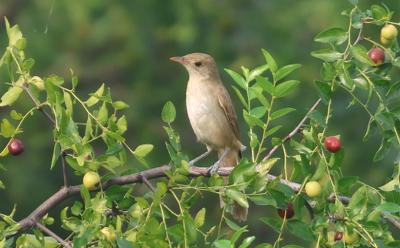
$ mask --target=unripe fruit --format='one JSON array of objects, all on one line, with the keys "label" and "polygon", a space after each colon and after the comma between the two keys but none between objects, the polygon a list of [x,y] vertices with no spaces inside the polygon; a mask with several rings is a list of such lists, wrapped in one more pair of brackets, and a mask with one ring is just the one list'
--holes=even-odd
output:
[{"label": "unripe fruit", "polygon": [[398,30],[397,29],[394,25],[390,24],[386,24],[381,30],[381,37],[386,39],[388,40],[392,40],[396,38],[398,34]]},{"label": "unripe fruit", "polygon": [[286,209],[278,209],[277,212],[279,216],[283,219],[285,216],[286,213],[286,219],[289,219],[293,217],[295,213],[294,214],[293,204],[290,202],[289,202]]},{"label": "unripe fruit", "polygon": [[116,235],[114,230],[108,227],[105,227],[100,230],[100,231],[105,237],[108,241],[112,242],[116,239]]},{"label": "unripe fruit", "polygon": [[330,137],[326,137],[324,142],[325,148],[329,151],[334,153],[338,152],[341,148],[341,143],[339,139],[335,136],[328,136]]},{"label": "unripe fruit", "polygon": [[389,40],[381,36],[380,38],[381,44],[385,46],[386,47],[392,44],[393,40]]},{"label": "unripe fruit", "polygon": [[346,232],[344,235],[344,239],[345,243],[350,245],[353,244],[357,243],[359,239],[359,237],[357,233],[355,232],[350,233]]},{"label": "unripe fruit", "polygon": [[307,195],[310,197],[315,197],[320,195],[322,190],[321,185],[316,181],[309,181],[305,186],[305,190]]},{"label": "unripe fruit", "polygon": [[369,58],[377,65],[379,65],[383,63],[385,59],[385,53],[383,49],[378,47],[375,47],[370,50],[368,54]]},{"label": "unripe fruit", "polygon": [[335,241],[339,241],[342,240],[343,236],[343,232],[341,232],[337,231],[335,234],[334,239]]},{"label": "unripe fruit", "polygon": [[83,184],[86,188],[91,189],[95,187],[100,181],[100,177],[98,173],[91,171],[90,171],[86,173],[85,174],[83,178]]},{"label": "unripe fruit", "polygon": [[18,139],[14,138],[15,139],[12,139],[8,146],[8,150],[11,155],[16,156],[20,154],[24,151],[24,146],[22,141]]}]

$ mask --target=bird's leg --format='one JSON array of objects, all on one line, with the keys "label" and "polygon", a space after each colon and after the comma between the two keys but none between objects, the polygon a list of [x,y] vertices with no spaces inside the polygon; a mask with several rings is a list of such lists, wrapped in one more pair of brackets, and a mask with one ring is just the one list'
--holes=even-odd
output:
[{"label": "bird's leg", "polygon": [[211,174],[215,173],[219,170],[220,164],[230,151],[230,148],[225,148],[224,152],[222,154],[218,160],[218,161],[213,164],[208,170],[209,173]]},{"label": "bird's leg", "polygon": [[207,147],[207,151],[204,153],[195,158],[189,162],[190,167],[191,166],[194,166],[194,164],[201,160],[209,155],[212,151],[209,147]]}]

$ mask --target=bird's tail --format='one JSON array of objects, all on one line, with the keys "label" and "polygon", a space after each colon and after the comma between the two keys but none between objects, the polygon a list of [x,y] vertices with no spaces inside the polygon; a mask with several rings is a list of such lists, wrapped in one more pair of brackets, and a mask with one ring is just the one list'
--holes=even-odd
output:
[{"label": "bird's tail", "polygon": [[[219,165],[227,167],[237,165],[242,155],[240,150],[233,150],[226,154],[225,156]],[[241,206],[236,202],[234,200],[231,213],[234,219],[238,221],[246,221],[247,219],[248,209]],[[224,203],[222,199],[220,199],[220,204],[222,209],[224,207]],[[228,178],[224,178],[226,185],[228,182]],[[219,152],[218,156],[220,157],[221,156],[223,152]]]}]

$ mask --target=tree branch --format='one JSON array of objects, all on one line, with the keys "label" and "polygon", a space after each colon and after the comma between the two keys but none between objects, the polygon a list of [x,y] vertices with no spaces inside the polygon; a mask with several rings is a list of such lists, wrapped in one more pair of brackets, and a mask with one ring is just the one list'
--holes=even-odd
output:
[{"label": "tree branch", "polygon": [[[65,200],[73,196],[80,194],[80,189],[81,185],[74,185],[76,186],[63,187],[51,196],[40,205],[29,215],[25,218],[19,221],[20,231],[25,231],[35,226],[43,216],[56,206]],[[143,177],[149,180],[164,177],[166,177],[166,173],[171,169],[168,165],[153,168],[137,173],[113,178],[107,181],[102,185],[102,189],[105,190],[113,185],[123,185],[143,182]],[[209,177],[208,167],[200,167],[192,166],[189,170],[189,176],[194,177],[202,176]],[[299,191],[301,188],[301,184],[282,179],[280,179],[280,183],[287,185],[295,191]],[[222,167],[216,172],[221,176],[228,176],[235,167]],[[392,217],[385,215],[383,217],[393,224],[399,222]],[[277,179],[277,177],[268,173],[266,176],[266,180],[271,181]],[[344,196],[340,196],[340,200],[347,205],[350,199]],[[335,201],[334,195],[327,198],[330,203]],[[100,187],[92,190],[93,191],[99,191]],[[400,229],[398,225],[394,225]]]},{"label": "tree branch", "polygon": [[[283,138],[282,143],[284,143],[292,138],[295,134],[299,132],[300,128],[304,125],[305,121],[309,118],[309,114],[315,110],[318,106],[320,103],[322,99],[320,97],[308,111],[304,117],[298,124],[288,135]],[[275,153],[278,148],[281,146],[279,145],[275,145],[262,160],[263,161],[264,161],[271,157],[273,153]]]},{"label": "tree branch", "polygon": [[70,244],[66,241],[64,240],[56,234],[50,230],[45,226],[38,222],[37,222],[35,226],[40,230],[45,233],[52,237],[57,241],[65,248],[72,248]]}]

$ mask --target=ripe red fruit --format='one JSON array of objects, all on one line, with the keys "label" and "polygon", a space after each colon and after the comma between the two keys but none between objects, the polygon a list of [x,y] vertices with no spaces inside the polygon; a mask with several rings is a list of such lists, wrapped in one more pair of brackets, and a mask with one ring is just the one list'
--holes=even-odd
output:
[{"label": "ripe red fruit", "polygon": [[340,150],[341,146],[341,143],[339,139],[335,136],[328,136],[330,137],[326,137],[324,143],[326,149],[331,152],[335,153]]},{"label": "ripe red fruit", "polygon": [[335,234],[334,239],[335,241],[339,241],[342,240],[343,236],[343,232],[341,232],[337,231]]},{"label": "ripe red fruit", "polygon": [[20,154],[24,151],[24,146],[22,141],[18,139],[14,139],[9,143],[8,148],[8,150],[11,155],[16,156]]},{"label": "ripe red fruit", "polygon": [[279,216],[283,219],[285,216],[286,213],[286,218],[289,219],[293,217],[294,216],[294,212],[293,205],[291,202],[289,202],[286,209],[278,209],[277,212]]},{"label": "ripe red fruit", "polygon": [[383,63],[385,59],[385,54],[383,49],[378,47],[375,47],[370,50],[368,54],[369,58],[376,64],[378,65]]}]

